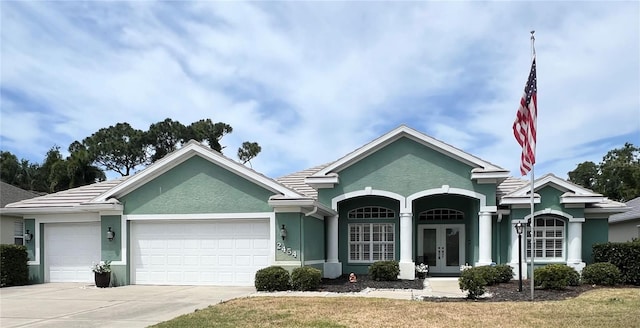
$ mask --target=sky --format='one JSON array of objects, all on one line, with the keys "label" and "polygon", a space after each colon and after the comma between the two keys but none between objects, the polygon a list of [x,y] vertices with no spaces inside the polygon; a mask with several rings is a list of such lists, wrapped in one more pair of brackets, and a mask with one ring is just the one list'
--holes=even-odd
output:
[{"label": "sky", "polygon": [[531,64],[530,30],[535,30],[538,86],[538,129],[535,176],[551,173],[563,178],[585,160],[599,163],[609,150],[622,147],[626,141],[640,147],[640,3],[636,1],[616,2],[445,2],[213,2],[95,1],[91,2],[1,1],[0,12],[0,149],[40,164],[51,147],[58,145],[64,152],[73,141],[83,139],[100,129],[124,121],[141,130],[168,117],[186,125],[203,118],[232,125],[233,132],[221,139],[225,155],[236,160],[236,151],[243,141],[259,142],[262,152],[250,163],[255,170],[274,178],[339,159],[346,154],[403,124],[504,168],[519,178],[520,149],[511,129]]}]

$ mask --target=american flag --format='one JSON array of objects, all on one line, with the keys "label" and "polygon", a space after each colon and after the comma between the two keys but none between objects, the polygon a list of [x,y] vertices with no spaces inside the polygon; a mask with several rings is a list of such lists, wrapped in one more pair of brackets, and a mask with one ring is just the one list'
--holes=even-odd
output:
[{"label": "american flag", "polygon": [[522,175],[526,175],[532,169],[535,162],[536,134],[537,108],[537,89],[536,66],[536,59],[534,55],[529,76],[524,89],[524,93],[520,101],[520,105],[517,112],[517,116],[513,125],[513,130],[515,138],[522,148],[520,170]]}]

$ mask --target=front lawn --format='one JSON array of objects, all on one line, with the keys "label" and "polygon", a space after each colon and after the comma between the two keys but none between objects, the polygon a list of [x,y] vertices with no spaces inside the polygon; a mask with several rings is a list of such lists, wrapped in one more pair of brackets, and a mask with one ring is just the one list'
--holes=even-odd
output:
[{"label": "front lawn", "polygon": [[214,306],[158,324],[153,327],[640,327],[640,288],[603,288],[586,292],[576,298],[560,301],[518,302],[429,302],[351,297],[253,297],[234,300]]}]

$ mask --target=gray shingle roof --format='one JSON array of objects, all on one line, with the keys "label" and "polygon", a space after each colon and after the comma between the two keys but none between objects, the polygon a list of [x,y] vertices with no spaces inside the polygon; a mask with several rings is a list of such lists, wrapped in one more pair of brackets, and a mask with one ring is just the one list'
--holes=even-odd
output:
[{"label": "gray shingle roof", "polygon": [[609,218],[609,223],[621,222],[636,219],[640,219],[640,197],[631,200],[625,203],[627,207],[631,208],[629,211],[622,213],[611,215]]},{"label": "gray shingle roof", "polygon": [[4,207],[8,204],[40,196],[40,195],[30,191],[25,190],[4,182],[0,181],[0,207]]}]

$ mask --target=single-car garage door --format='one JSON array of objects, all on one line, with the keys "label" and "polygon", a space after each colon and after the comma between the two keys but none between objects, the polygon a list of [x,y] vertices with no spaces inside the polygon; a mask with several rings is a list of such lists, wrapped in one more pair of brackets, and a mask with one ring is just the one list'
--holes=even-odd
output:
[{"label": "single-car garage door", "polygon": [[269,265],[269,223],[268,219],[260,220],[248,220],[225,221],[215,220],[183,221],[132,221],[131,228],[132,284],[138,284],[253,286],[256,271]]},{"label": "single-car garage door", "polygon": [[101,255],[101,251],[100,226],[99,222],[89,222],[85,223],[53,223],[44,225],[45,244],[44,244],[46,272],[45,280],[51,282],[93,282],[94,278],[91,269],[91,265],[96,262],[100,261]]}]

